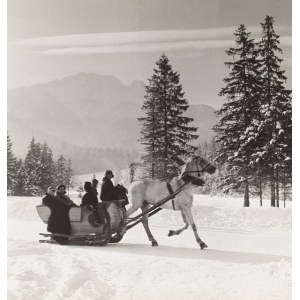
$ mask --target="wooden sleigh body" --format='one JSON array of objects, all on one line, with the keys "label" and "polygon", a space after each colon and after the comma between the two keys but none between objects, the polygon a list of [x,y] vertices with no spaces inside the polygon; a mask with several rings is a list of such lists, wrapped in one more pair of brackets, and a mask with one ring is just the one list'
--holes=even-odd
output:
[{"label": "wooden sleigh body", "polygon": [[[39,233],[44,237],[51,238],[38,241],[40,242],[48,243],[71,244],[83,244],[104,246],[108,243],[115,243],[121,240],[126,231],[125,218],[126,220],[126,211],[122,203],[125,200],[115,200],[117,201],[102,202],[99,206],[100,214],[106,218],[101,218],[101,222],[95,221],[95,213],[92,207],[88,205],[83,207],[77,206],[71,207],[69,211],[70,224],[71,230],[70,235],[55,233]],[[39,215],[43,222],[47,225],[52,210],[47,205],[39,205],[36,207]]]}]

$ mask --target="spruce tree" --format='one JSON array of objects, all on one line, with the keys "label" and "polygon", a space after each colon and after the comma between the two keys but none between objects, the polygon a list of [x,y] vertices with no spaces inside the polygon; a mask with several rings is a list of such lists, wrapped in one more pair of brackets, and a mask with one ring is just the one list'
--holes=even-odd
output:
[{"label": "spruce tree", "polygon": [[[66,166],[66,182],[68,191],[69,191],[69,187],[72,187],[72,181],[73,173],[72,166],[71,168],[72,163],[70,159],[68,159]],[[93,179],[94,178],[96,177],[94,173]]]},{"label": "spruce tree", "polygon": [[235,36],[236,48],[230,48],[226,53],[233,59],[225,64],[231,70],[229,76],[223,80],[227,85],[221,89],[219,96],[226,97],[226,101],[217,113],[220,118],[220,120],[214,128],[216,135],[216,141],[220,146],[217,152],[217,162],[224,164],[227,162],[231,172],[224,177],[223,187],[227,189],[233,189],[237,190],[244,189],[244,207],[250,206],[249,197],[249,185],[252,176],[251,157],[255,140],[253,129],[258,117],[259,107],[260,78],[259,71],[260,64],[258,59],[255,42],[250,38],[250,34],[244,25],[240,25],[234,34]]},{"label": "spruce tree", "polygon": [[144,150],[145,154],[141,158],[142,163],[146,172],[151,179],[155,178],[157,174],[156,173],[159,166],[157,161],[158,139],[157,137],[158,119],[159,114],[158,109],[157,100],[153,91],[155,91],[155,83],[153,79],[149,79],[149,85],[145,87],[146,91],[145,100],[142,107],[142,110],[145,116],[138,119],[142,126],[141,132],[141,136],[140,140],[141,144],[145,146]]},{"label": "spruce tree", "polygon": [[157,67],[152,76],[146,89],[145,102],[142,109],[146,117],[138,119],[142,123],[141,142],[146,146],[145,149],[146,154],[142,157],[143,162],[147,164],[148,170],[152,170],[148,174],[153,178],[162,178],[174,174],[178,174],[184,158],[196,149],[188,144],[199,136],[193,134],[198,130],[189,124],[194,120],[183,115],[189,105],[184,96],[180,82],[180,75],[172,70],[169,60],[164,53],[156,63]]},{"label": "spruce tree", "polygon": [[292,141],[292,118],[291,95],[291,91],[286,89],[285,84],[287,79],[281,67],[282,59],[277,56],[283,52],[279,46],[280,42],[279,37],[275,32],[273,25],[274,21],[273,17],[266,16],[264,23],[261,23],[262,29],[262,39],[259,43],[259,52],[261,60],[261,66],[260,71],[262,79],[261,100],[261,107],[260,111],[262,116],[256,130],[260,143],[256,153],[253,157],[260,166],[264,174],[269,176],[271,191],[271,206],[275,206],[275,200],[277,197],[277,206],[279,206],[279,172],[291,175]]},{"label": "spruce tree", "polygon": [[52,151],[49,147],[46,142],[44,142],[41,149],[40,163],[39,166],[39,176],[40,180],[39,185],[41,189],[44,193],[48,190],[47,189],[53,182],[55,168]]},{"label": "spruce tree", "polygon": [[19,159],[16,164],[16,180],[15,185],[13,191],[13,195],[17,196],[21,196],[26,195],[25,187],[26,181],[26,173],[24,164],[22,160],[23,159]]},{"label": "spruce tree", "polygon": [[36,144],[35,139],[33,136],[28,148],[28,152],[25,158],[24,164],[26,176],[24,190],[25,188],[25,195],[30,196],[38,195],[42,194],[40,187],[41,172],[40,169],[41,148],[41,144],[37,142]]},{"label": "spruce tree", "polygon": [[67,179],[68,181],[67,174],[67,167],[65,158],[61,155],[60,155],[56,162],[55,167],[55,182],[57,185],[62,184],[68,185],[67,184]]},{"label": "spruce tree", "polygon": [[7,132],[7,193],[8,195],[11,194],[14,188],[15,183],[16,179],[16,158],[14,155],[12,151],[12,142]]}]

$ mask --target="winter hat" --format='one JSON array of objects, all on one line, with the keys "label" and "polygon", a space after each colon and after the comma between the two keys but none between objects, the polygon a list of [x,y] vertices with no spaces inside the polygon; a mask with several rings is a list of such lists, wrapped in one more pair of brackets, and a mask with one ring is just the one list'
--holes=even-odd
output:
[{"label": "winter hat", "polygon": [[92,188],[91,182],[85,182],[84,187],[85,190],[88,191],[86,190],[91,190]]},{"label": "winter hat", "polygon": [[113,179],[114,175],[112,171],[110,170],[106,170],[105,175],[106,176],[110,174],[111,174]]},{"label": "winter hat", "polygon": [[60,184],[59,186],[58,184],[57,190],[58,190],[62,187],[64,187],[66,190],[66,186],[64,184]]}]

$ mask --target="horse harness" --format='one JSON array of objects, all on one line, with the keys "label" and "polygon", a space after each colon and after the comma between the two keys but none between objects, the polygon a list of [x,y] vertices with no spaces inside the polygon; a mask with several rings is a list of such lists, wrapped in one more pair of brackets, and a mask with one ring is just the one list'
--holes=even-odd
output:
[{"label": "horse harness", "polygon": [[[166,182],[169,193],[172,195],[174,192],[171,186],[170,181],[168,181]],[[172,200],[172,205],[174,211],[175,209],[175,202],[174,201],[175,195],[171,198]]]}]

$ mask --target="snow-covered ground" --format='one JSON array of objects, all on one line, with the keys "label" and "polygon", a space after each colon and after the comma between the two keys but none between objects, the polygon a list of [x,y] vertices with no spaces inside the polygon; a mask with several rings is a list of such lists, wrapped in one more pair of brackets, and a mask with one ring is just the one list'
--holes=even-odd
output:
[{"label": "snow-covered ground", "polygon": [[[197,195],[194,200],[193,212],[199,235],[208,244],[208,249],[201,251],[197,244],[190,228],[178,236],[167,237],[169,229],[180,228],[183,224],[179,212],[163,210],[150,219],[150,227],[160,246],[151,248],[142,226],[139,225],[128,231],[121,242],[117,244],[110,244],[104,247],[80,246],[63,246],[38,243],[39,232],[46,232],[46,224],[42,223],[37,214],[35,206],[41,202],[41,197],[8,197],[8,299],[24,300],[33,299],[53,300],[62,299],[120,299],[124,300],[147,299],[161,299],[248,300],[291,299],[291,248],[291,238],[292,210],[290,201],[287,208],[271,208],[268,201],[260,208],[257,200],[252,200],[250,208],[243,208],[241,198],[228,198]],[[70,195],[74,201],[81,202],[76,193]]]}]

